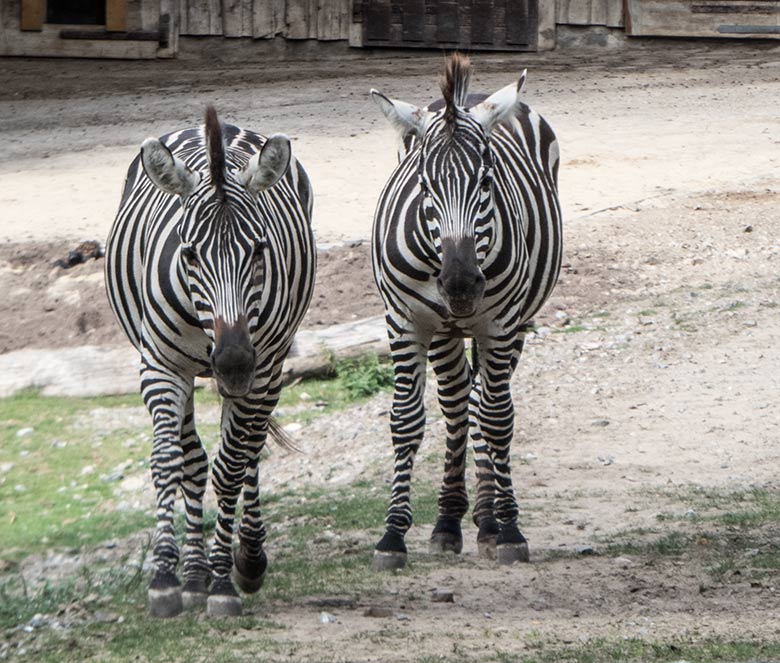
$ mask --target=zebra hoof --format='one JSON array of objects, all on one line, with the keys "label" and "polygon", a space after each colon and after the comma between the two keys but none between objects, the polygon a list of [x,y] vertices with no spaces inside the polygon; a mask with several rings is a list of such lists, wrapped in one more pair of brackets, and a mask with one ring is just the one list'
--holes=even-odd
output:
[{"label": "zebra hoof", "polygon": [[373,571],[389,571],[401,569],[406,566],[407,557],[407,553],[403,552],[375,550],[371,566]]},{"label": "zebra hoof", "polygon": [[200,578],[186,580],[182,589],[182,601],[184,610],[189,611],[199,611],[205,609],[208,596],[208,592],[207,581]]},{"label": "zebra hoof", "polygon": [[243,553],[243,549],[233,550],[233,555],[234,563],[231,574],[231,578],[241,591],[248,594],[256,593],[263,586],[267,564],[267,559],[265,553],[261,551],[260,556],[255,559],[251,560]]},{"label": "zebra hoof", "polygon": [[445,531],[440,531],[432,534],[429,544],[429,552],[432,554],[453,552],[451,553],[459,554],[462,552],[463,544],[462,536]]},{"label": "zebra hoof", "polygon": [[527,563],[530,561],[529,550],[527,542],[521,543],[505,543],[496,545],[495,550],[495,558],[499,565],[510,565],[518,562]]},{"label": "zebra hoof", "polygon": [[207,607],[206,611],[208,617],[216,618],[229,617],[237,617],[242,615],[242,603],[240,597],[227,595],[209,595],[207,601]]},{"label": "zebra hoof", "polygon": [[497,536],[490,536],[477,540],[478,552],[479,557],[483,559],[496,560]]},{"label": "zebra hoof", "polygon": [[239,588],[243,592],[247,594],[252,594],[257,592],[263,586],[265,575],[264,573],[257,577],[253,577],[244,575],[239,571],[238,567],[234,565],[231,573],[231,577],[233,581]]},{"label": "zebra hoof", "polygon": [[162,588],[148,590],[148,598],[149,612],[150,616],[157,618],[170,618],[179,615],[183,610],[183,598],[181,586]]}]

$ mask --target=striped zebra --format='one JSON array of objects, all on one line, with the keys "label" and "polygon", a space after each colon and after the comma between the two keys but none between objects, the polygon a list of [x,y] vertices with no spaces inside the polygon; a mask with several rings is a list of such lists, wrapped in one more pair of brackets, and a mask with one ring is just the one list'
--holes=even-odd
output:
[{"label": "striped zebra", "polygon": [[[424,435],[425,415],[423,398],[428,358],[438,381],[438,401],[446,422],[446,449],[443,479],[438,499],[439,515],[430,540],[430,550],[462,552],[461,521],[468,509],[465,475],[465,458],[470,428],[477,467],[477,485],[473,519],[478,527],[479,554],[507,563],[528,560],[528,545],[518,526],[518,508],[512,485],[509,456],[515,418],[509,382],[521,355],[526,326],[552,292],[562,261],[562,227],[557,191],[559,152],[555,135],[546,121],[519,100],[525,77],[491,95],[468,95],[471,67],[468,59],[458,54],[449,57],[441,81],[443,100],[423,109],[371,90],[372,97],[404,141],[400,162],[381,193],[374,219],[372,250],[374,275],[385,304],[395,382],[391,422],[394,463],[392,490],[383,536],[375,548],[373,568],[390,569],[404,567],[407,555],[404,537],[412,523],[410,488],[414,458]],[[466,356],[464,338],[473,338],[471,366]]]},{"label": "striped zebra", "polygon": [[[141,392],[153,422],[154,439],[151,455],[151,471],[157,497],[154,555],[155,571],[148,591],[150,614],[161,617],[177,615],[183,608],[206,605],[208,615],[240,615],[241,603],[230,576],[245,593],[259,590],[267,564],[263,546],[266,533],[259,508],[258,459],[268,434],[277,432],[270,417],[280,395],[283,362],[311,298],[317,257],[311,228],[312,192],[305,170],[291,154],[290,140],[284,135],[264,136],[220,122],[213,107],[207,108],[204,128],[191,128],[144,141],[140,154],[129,167],[119,210],[107,242],[105,273],[109,300],[121,327],[141,354]],[[202,502],[208,475],[208,457],[196,431],[193,410],[193,381],[196,376],[213,376],[222,395],[221,442],[213,462],[212,479],[218,505],[215,539],[207,559],[204,542]],[[174,501],[181,490],[187,519],[183,551],[183,588],[175,572],[180,557],[173,527]],[[243,488],[243,499],[237,550],[232,550],[235,511]]]}]

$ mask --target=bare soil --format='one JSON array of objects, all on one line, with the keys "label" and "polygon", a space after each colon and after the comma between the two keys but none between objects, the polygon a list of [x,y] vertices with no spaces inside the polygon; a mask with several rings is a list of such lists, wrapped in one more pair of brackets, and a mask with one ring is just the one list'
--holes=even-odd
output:
[{"label": "bare soil", "polygon": [[[314,597],[291,604],[252,602],[249,610],[286,626],[273,634],[286,660],[415,661],[425,656],[456,660],[493,660],[498,655],[531,655],[542,647],[574,647],[608,639],[637,638],[666,645],[673,661],[678,643],[712,639],[778,642],[779,591],[771,575],[757,581],[750,572],[753,550],[776,549],[780,527],[747,532],[695,516],[717,512],[700,491],[726,496],[758,488],[778,491],[780,372],[780,139],[778,50],[760,45],[664,45],[624,53],[563,53],[523,58],[537,77],[532,100],[559,131],[564,155],[561,174],[566,220],[565,267],[555,294],[538,320],[513,384],[517,413],[513,473],[533,563],[504,569],[477,558],[474,527],[468,526],[462,558],[443,562],[427,555],[427,528],[415,527],[409,534],[411,572],[387,577],[377,595],[336,596],[335,623],[321,623],[322,602]],[[158,126],[189,118],[206,98],[222,103],[241,121],[261,106],[242,86],[249,75],[276,101],[285,100],[286,119],[317,172],[324,172],[320,242],[368,237],[371,206],[392,164],[392,140],[373,128],[374,110],[360,105],[358,90],[375,84],[411,102],[428,100],[439,58],[401,61],[377,60],[248,68],[242,78],[231,69],[189,69],[177,62],[149,69],[130,64],[114,82],[104,73],[109,64],[15,62],[0,107],[10,112],[0,124],[12,156],[0,158],[0,175],[22,180],[43,174],[40,164],[12,161],[24,154],[40,159],[48,149],[47,169],[57,171],[68,162],[99,169],[104,152],[91,150],[79,128],[98,127],[112,158]],[[62,241],[30,244],[27,228],[0,251],[0,301],[9,311],[0,324],[2,348],[118,341],[101,290],[99,261],[60,271],[49,266],[92,226],[75,224],[76,231],[51,230]],[[392,466],[387,419],[389,394],[337,415],[325,416],[293,433],[308,452],[303,456],[275,454],[260,472],[266,488],[347,485],[360,476],[385,487]],[[320,273],[308,326],[378,313],[365,243],[320,252]],[[439,483],[444,426],[429,388],[428,432],[414,478]],[[517,57],[476,58],[490,89],[513,80]],[[674,531],[694,541],[678,555],[660,555],[652,543]],[[366,532],[355,532],[328,545],[370,548],[374,542]],[[29,82],[47,67],[56,72],[50,97]],[[62,107],[61,129],[44,128],[37,114]],[[455,603],[433,603],[430,592],[439,586],[454,590]],[[237,647],[266,637],[242,629],[229,636]],[[713,570],[727,553],[741,561],[726,575]],[[616,540],[640,546],[622,555],[611,551]],[[365,616],[369,606],[389,607],[383,618]],[[1,211],[25,209],[25,203],[9,202]],[[116,102],[129,96],[135,101],[118,112]]]}]

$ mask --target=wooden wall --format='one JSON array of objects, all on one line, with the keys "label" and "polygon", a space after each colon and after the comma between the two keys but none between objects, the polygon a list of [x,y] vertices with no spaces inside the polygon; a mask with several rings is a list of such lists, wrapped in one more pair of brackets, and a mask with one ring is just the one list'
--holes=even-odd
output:
[{"label": "wooden wall", "polygon": [[556,7],[556,23],[572,25],[592,25],[612,27],[624,27],[623,0],[557,0]]},{"label": "wooden wall", "polygon": [[293,39],[342,40],[349,39],[350,17],[350,0],[181,0],[179,20],[179,35],[204,35],[234,37],[248,37],[268,39],[278,36]]},{"label": "wooden wall", "polygon": [[705,0],[626,0],[627,16],[627,34],[634,36],[660,36],[780,39],[780,0]]}]

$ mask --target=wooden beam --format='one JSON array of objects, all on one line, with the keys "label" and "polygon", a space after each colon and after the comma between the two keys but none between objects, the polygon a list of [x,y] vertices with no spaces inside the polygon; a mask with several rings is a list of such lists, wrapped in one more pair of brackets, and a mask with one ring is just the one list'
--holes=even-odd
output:
[{"label": "wooden beam", "polygon": [[43,27],[44,17],[44,0],[22,0],[21,5],[20,30],[25,31],[41,31]]},{"label": "wooden beam", "polygon": [[127,0],[106,0],[106,30],[110,32],[123,32],[127,31]]}]

